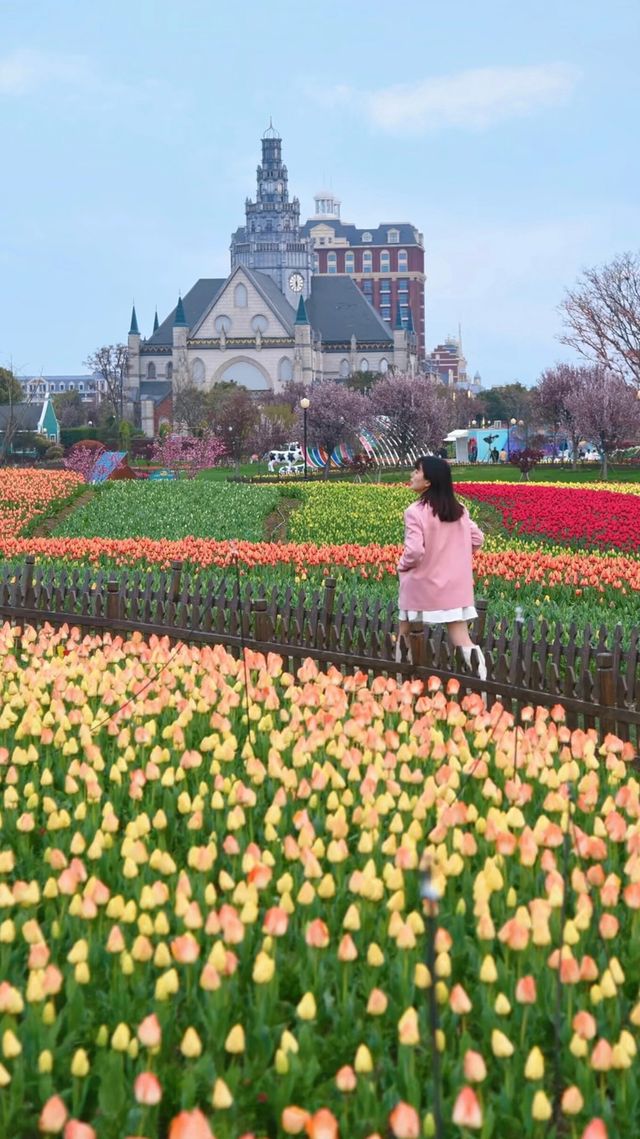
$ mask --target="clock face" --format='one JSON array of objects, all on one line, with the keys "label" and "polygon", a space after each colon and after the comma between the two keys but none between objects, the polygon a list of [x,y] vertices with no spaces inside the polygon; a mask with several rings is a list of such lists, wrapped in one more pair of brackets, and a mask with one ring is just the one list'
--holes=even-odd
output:
[{"label": "clock face", "polygon": [[291,290],[296,293],[300,293],[304,286],[304,278],[299,272],[295,272],[290,275],[288,283]]}]

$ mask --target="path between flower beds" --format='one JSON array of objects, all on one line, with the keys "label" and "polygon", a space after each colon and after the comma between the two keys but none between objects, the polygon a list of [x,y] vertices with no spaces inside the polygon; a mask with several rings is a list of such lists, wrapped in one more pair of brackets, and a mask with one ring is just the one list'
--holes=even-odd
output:
[{"label": "path between flower beds", "polygon": [[302,499],[283,496],[278,505],[265,519],[264,525],[265,529],[265,540],[269,542],[282,543],[287,540],[288,524],[291,513],[302,505]]},{"label": "path between flower beds", "polygon": [[62,506],[60,510],[53,515],[46,518],[34,529],[31,535],[33,537],[50,537],[62,522],[66,520],[70,515],[90,502],[95,492],[93,488],[88,487],[84,492],[72,501]]}]

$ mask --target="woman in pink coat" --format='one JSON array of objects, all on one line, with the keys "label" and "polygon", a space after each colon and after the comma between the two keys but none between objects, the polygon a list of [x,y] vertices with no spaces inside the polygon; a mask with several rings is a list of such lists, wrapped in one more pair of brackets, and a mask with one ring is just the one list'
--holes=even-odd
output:
[{"label": "woman in pink coat", "polygon": [[478,674],[481,679],[486,679],[486,668],[484,656],[480,648],[471,641],[467,621],[477,617],[474,601],[472,563],[472,550],[483,545],[484,535],[471,519],[466,509],[455,497],[449,464],[443,459],[429,456],[418,459],[410,481],[411,488],[420,498],[405,511],[405,534],[404,549],[398,566],[399,580],[399,635],[408,641],[410,621],[420,620],[428,624],[446,623],[451,645],[460,646],[468,666],[475,655]]}]

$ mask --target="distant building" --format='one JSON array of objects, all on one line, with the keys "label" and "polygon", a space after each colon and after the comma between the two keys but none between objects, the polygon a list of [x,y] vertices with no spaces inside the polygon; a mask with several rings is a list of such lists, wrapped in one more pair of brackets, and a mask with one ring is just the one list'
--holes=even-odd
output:
[{"label": "distant building", "polygon": [[461,338],[448,337],[443,344],[438,345],[426,356],[427,371],[436,376],[448,387],[469,386],[467,372],[467,362],[462,351]]},{"label": "distant building", "polygon": [[46,396],[74,391],[78,392],[84,403],[92,403],[102,398],[106,391],[106,384],[103,378],[95,374],[77,375],[35,376],[18,378],[25,394],[30,399],[37,398],[42,399]]},{"label": "distant building", "polygon": [[10,405],[6,404],[0,405],[0,443],[9,429],[13,437],[9,447],[9,452],[14,454],[23,452],[32,453],[23,446],[25,434],[36,434],[43,435],[52,443],[59,443],[60,435],[60,428],[51,400],[47,397],[41,402],[27,402]]},{"label": "distant building", "polygon": [[423,361],[425,350],[425,261],[423,234],[410,223],[387,223],[368,228],[359,228],[352,224],[343,222],[340,217],[340,200],[328,190],[315,194],[315,213],[301,228],[301,235],[312,239],[314,254],[313,272],[320,275],[346,274],[354,279],[365,296],[391,329],[399,325],[416,336],[418,360]]}]

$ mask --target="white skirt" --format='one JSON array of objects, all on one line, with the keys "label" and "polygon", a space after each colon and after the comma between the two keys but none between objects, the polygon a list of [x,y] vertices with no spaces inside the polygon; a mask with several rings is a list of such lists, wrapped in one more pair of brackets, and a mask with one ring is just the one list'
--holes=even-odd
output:
[{"label": "white skirt", "polygon": [[399,609],[399,620],[404,621],[421,621],[427,624],[442,624],[459,621],[469,621],[478,617],[477,610],[473,605],[446,610],[430,611],[419,611]]}]

